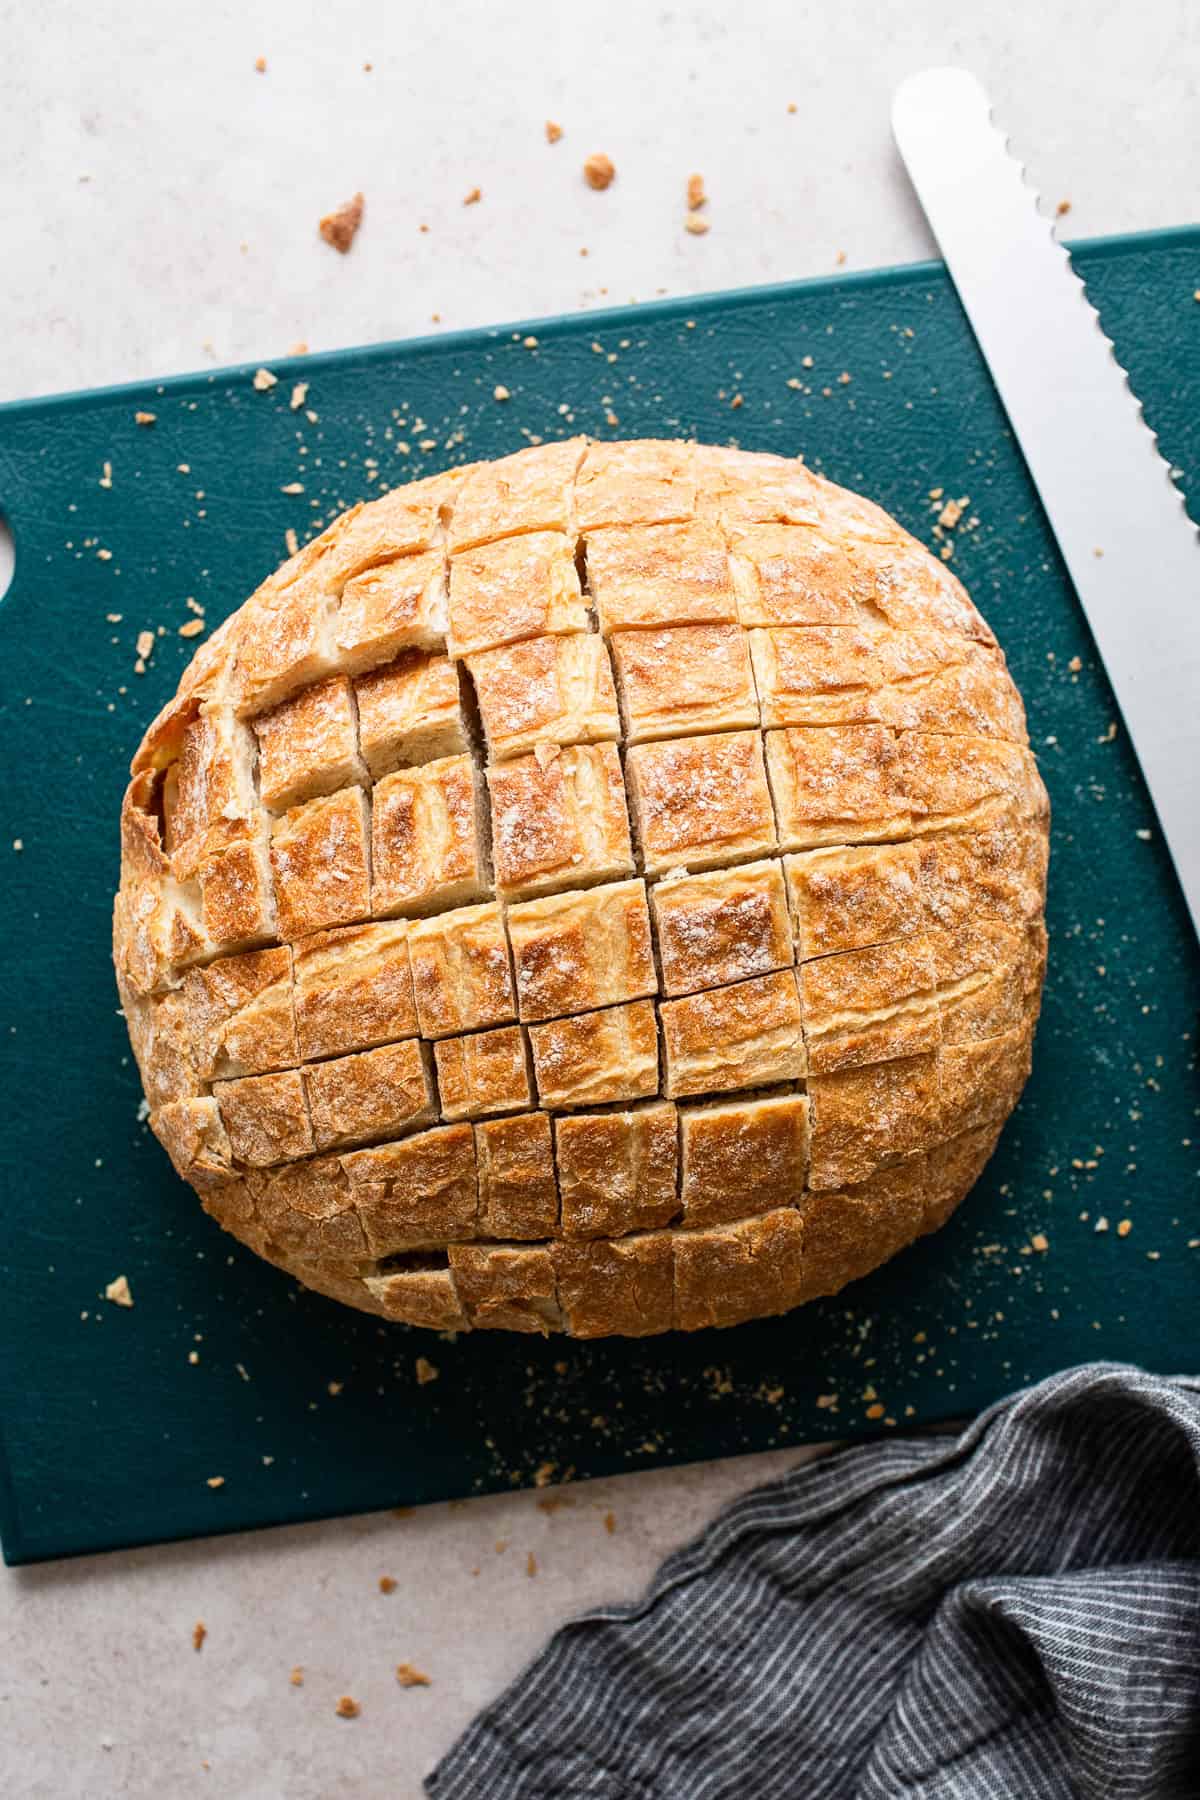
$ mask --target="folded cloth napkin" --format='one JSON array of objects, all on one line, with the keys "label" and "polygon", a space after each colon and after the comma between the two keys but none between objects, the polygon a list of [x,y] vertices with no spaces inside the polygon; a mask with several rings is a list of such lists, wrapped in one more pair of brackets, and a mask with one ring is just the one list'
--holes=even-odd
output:
[{"label": "folded cloth napkin", "polygon": [[830,1455],[740,1499],[695,1543],[670,1557],[641,1601],[591,1612],[562,1628],[526,1673],[479,1718],[425,1782],[433,1800],[501,1800],[593,1795],[608,1800],[902,1800],[1162,1800],[1200,1796],[1200,1380],[1160,1378],[1131,1367],[1099,1363],[1066,1371],[989,1409],[958,1436],[891,1440]]}]

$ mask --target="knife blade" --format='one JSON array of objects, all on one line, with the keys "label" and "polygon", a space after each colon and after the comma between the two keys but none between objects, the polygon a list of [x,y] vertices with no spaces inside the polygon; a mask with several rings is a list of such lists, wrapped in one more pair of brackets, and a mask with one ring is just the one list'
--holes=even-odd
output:
[{"label": "knife blade", "polygon": [[1194,925],[1200,935],[1200,538],[1069,256],[1038,209],[1036,194],[995,123],[987,93],[970,71],[941,67],[912,75],[897,87],[891,112],[894,137],[1005,408],[1103,661],[1152,798]]}]

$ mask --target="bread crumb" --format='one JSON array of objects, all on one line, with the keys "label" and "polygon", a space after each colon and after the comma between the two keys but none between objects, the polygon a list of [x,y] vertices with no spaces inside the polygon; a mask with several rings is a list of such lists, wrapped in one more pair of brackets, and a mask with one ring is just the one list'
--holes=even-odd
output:
[{"label": "bread crumb", "polygon": [[255,59],[254,67],[256,72],[260,73],[265,73],[267,69],[267,62],[265,57],[261,55]]},{"label": "bread crumb", "polygon": [[836,1408],[838,1401],[838,1396],[835,1394],[823,1394],[816,1397],[816,1405],[819,1410],[828,1410]]},{"label": "bread crumb", "polygon": [[1132,1229],[1132,1221],[1127,1218],[1120,1220],[1116,1228],[1118,1236],[1123,1238],[1129,1235]]},{"label": "bread crumb", "polygon": [[190,1365],[198,1365],[200,1361],[199,1352],[194,1349],[188,1352],[187,1360]]},{"label": "bread crumb", "polygon": [[793,115],[797,113],[797,104],[794,102],[788,102],[786,110],[789,115]]},{"label": "bread crumb", "polygon": [[806,369],[811,369],[814,365],[814,359],[810,353],[801,358],[801,366]]},{"label": "bread crumb", "polygon": [[425,1385],[437,1379],[440,1372],[438,1368],[423,1356],[417,1356],[415,1363],[415,1372],[418,1385]]},{"label": "bread crumb", "polygon": [[875,1402],[867,1407],[865,1416],[869,1419],[876,1420],[882,1418],[885,1412],[885,1406],[880,1402]]},{"label": "bread crumb", "polygon": [[361,1712],[361,1707],[353,1698],[347,1695],[343,1695],[338,1699],[335,1709],[336,1715],[342,1718],[351,1719],[359,1717]]},{"label": "bread crumb", "polygon": [[221,1487],[225,1484],[225,1477],[219,1475],[206,1478],[206,1485],[212,1489],[217,1489]]},{"label": "bread crumb", "polygon": [[609,1509],[604,1516],[604,1526],[607,1534],[612,1535],[616,1533],[616,1520],[615,1513]]},{"label": "bread crumb", "polygon": [[684,223],[685,230],[693,235],[706,235],[710,229],[710,221],[695,213],[690,213],[685,216]]},{"label": "bread crumb", "polygon": [[431,1678],[409,1662],[401,1662],[396,1667],[395,1673],[398,1684],[405,1688],[426,1687],[431,1685]]},{"label": "bread crumb", "polygon": [[548,144],[554,144],[561,140],[563,133],[563,128],[556,121],[549,120],[545,121],[545,134]]},{"label": "bread crumb", "polygon": [[510,390],[505,386],[501,384],[497,384],[493,391],[493,397],[496,402],[504,402],[511,398]]},{"label": "bread crumb", "polygon": [[121,1274],[108,1283],[105,1288],[105,1298],[116,1305],[130,1309],[134,1303],[129,1283],[125,1275]]},{"label": "bread crumb", "polygon": [[306,340],[299,340],[290,347],[287,353],[289,357],[301,356],[309,354],[309,346]]},{"label": "bread crumb", "polygon": [[194,1651],[199,1652],[208,1634],[206,1625],[203,1620],[197,1620],[193,1627],[192,1636],[192,1643]]},{"label": "bread crumb", "polygon": [[113,554],[111,550],[106,548],[101,548],[96,551],[97,558],[103,561],[111,560]]},{"label": "bread crumb", "polygon": [[465,196],[462,203],[465,206],[477,204],[482,200],[482,193],[480,188],[476,186],[469,191]]},{"label": "bread crumb", "polygon": [[24,849],[23,839],[19,837],[13,839],[12,844],[13,851],[20,853]]},{"label": "bread crumb", "polygon": [[135,411],[134,418],[135,424],[142,427],[148,427],[153,426],[156,422],[156,414],[151,411],[140,411]]},{"label": "bread crumb", "polygon": [[1030,1242],[1034,1251],[1041,1253],[1048,1251],[1049,1247],[1049,1242],[1044,1233],[1039,1232],[1032,1234]]},{"label": "bread crumb", "polygon": [[526,1573],[528,1577],[532,1578],[536,1576],[538,1571],[538,1566],[535,1554],[531,1551],[527,1554]]},{"label": "bread crumb", "polygon": [[291,392],[290,405],[291,410],[298,410],[304,406],[309,390],[309,385],[306,381],[294,384]]},{"label": "bread crumb", "polygon": [[1068,214],[1071,210],[1071,201],[1064,199],[1058,202],[1056,208],[1056,215],[1060,217]]},{"label": "bread crumb", "polygon": [[836,255],[835,260],[835,266],[839,267],[844,265],[846,261],[846,252],[843,250],[839,250]]},{"label": "bread crumb", "polygon": [[302,494],[304,491],[304,483],[301,481],[289,481],[279,490],[281,494]]},{"label": "bread crumb", "polygon": [[359,191],[351,199],[320,219],[319,224],[319,235],[340,254],[345,255],[351,248],[362,222],[365,204],[363,192]]},{"label": "bread crumb", "polygon": [[610,186],[616,175],[615,165],[605,153],[594,153],[586,158],[582,166],[582,173],[587,184],[594,190],[603,191]]},{"label": "bread crumb", "polygon": [[188,639],[192,638],[203,632],[205,628],[205,620],[200,617],[194,617],[179,626],[179,636]]},{"label": "bread crumb", "polygon": [[380,1592],[386,1595],[393,1593],[398,1585],[394,1577],[384,1575],[379,1578],[378,1584]]},{"label": "bread crumb", "polygon": [[696,211],[704,207],[707,203],[707,198],[703,176],[698,173],[693,173],[687,178],[686,191],[687,204],[689,211]]},{"label": "bread crumb", "polygon": [[294,528],[290,527],[285,531],[285,544],[290,556],[294,556],[298,553],[299,545],[298,539]]},{"label": "bread crumb", "polygon": [[256,391],[262,392],[267,391],[277,385],[278,377],[264,367],[260,367],[254,374],[252,384]]},{"label": "bread crumb", "polygon": [[289,1676],[289,1683],[294,1687],[302,1687],[304,1684],[304,1670],[302,1665],[296,1665],[291,1670]]}]

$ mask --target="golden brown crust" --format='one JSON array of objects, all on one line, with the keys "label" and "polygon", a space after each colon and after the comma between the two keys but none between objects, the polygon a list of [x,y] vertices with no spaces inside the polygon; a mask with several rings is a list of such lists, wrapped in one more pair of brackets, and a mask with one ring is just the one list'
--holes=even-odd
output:
[{"label": "golden brown crust", "polygon": [[512,1025],[472,1034],[438,1040],[434,1046],[442,1117],[453,1120],[521,1110],[533,1103],[525,1046],[520,1027]]},{"label": "golden brown crust", "polygon": [[807,1070],[800,1001],[794,973],[791,969],[661,1003],[660,1013],[666,1062],[666,1093],[672,1097],[721,1092],[802,1078]]},{"label": "golden brown crust", "polygon": [[594,633],[578,632],[569,635],[536,637],[467,657],[466,665],[473,680],[491,759],[495,762],[533,752],[538,745],[589,743],[620,738],[620,721],[611,667],[604,641]]},{"label": "golden brown crust", "polygon": [[763,861],[660,882],[652,890],[655,925],[665,993],[671,996],[726,985],[792,964],[792,940],[782,867],[778,861]]},{"label": "golden brown crust", "polygon": [[623,526],[590,534],[587,540],[587,565],[590,590],[602,631],[608,633],[630,628],[731,623],[737,620],[737,603],[725,539],[716,527],[699,521],[691,523]]},{"label": "golden brown crust", "polygon": [[626,764],[640,847],[647,875],[660,875],[676,867],[703,868],[764,853],[775,847],[776,835],[759,734],[752,732],[735,732],[635,745],[629,750]]},{"label": "golden brown crust", "polygon": [[687,1331],[713,1326],[727,1326],[789,1310],[804,1297],[803,1229],[799,1213],[786,1206],[734,1224],[678,1233],[675,1240],[675,1327]]},{"label": "golden brown crust", "polygon": [[288,811],[272,828],[270,851],[280,935],[288,941],[370,916],[370,813],[366,795],[356,786],[324,798],[308,801]]},{"label": "golden brown crust", "polygon": [[401,768],[379,781],[373,790],[371,812],[371,909],[378,917],[402,913],[412,917],[481,899],[488,891],[488,870],[481,822],[482,786],[474,761],[468,754],[439,759],[415,769]]},{"label": "golden brown crust", "polygon": [[588,625],[587,610],[582,597],[573,541],[565,532],[535,531],[485,544],[454,556],[450,562],[447,648],[452,656],[463,658],[538,635],[586,632]]},{"label": "golden brown crust", "polygon": [[350,682],[344,676],[333,676],[311,686],[253,722],[258,745],[258,781],[260,801],[273,812],[281,812],[305,800],[335,792],[356,783],[367,784],[367,770],[358,753],[355,706]]},{"label": "golden brown crust", "polygon": [[658,1092],[658,1039],[655,1009],[649,1001],[639,1001],[530,1026],[528,1032],[539,1101],[546,1106],[566,1108],[637,1099]]},{"label": "golden brown crust", "polygon": [[613,631],[611,645],[620,691],[626,743],[674,737],[702,731],[723,731],[758,725],[759,709],[744,632],[738,624],[675,626],[661,629]]},{"label": "golden brown crust", "polygon": [[450,1264],[456,1288],[471,1326],[543,1334],[563,1327],[550,1253],[544,1247],[518,1248],[451,1245]]},{"label": "golden brown crust", "polygon": [[343,927],[299,939],[292,948],[294,979],[294,1010],[299,1060],[308,1061],[361,1049],[419,1034],[412,982],[405,921]]},{"label": "golden brown crust", "polygon": [[621,1239],[555,1243],[551,1248],[559,1304],[568,1331],[575,1337],[586,1339],[616,1334],[633,1337],[658,1334],[672,1329],[674,1309],[674,1271],[673,1234],[664,1231],[634,1235]]},{"label": "golden brown crust", "polygon": [[412,924],[408,929],[408,944],[416,1006],[422,1035],[432,1039],[504,1023],[516,1017],[508,950],[499,904],[489,902],[451,911]]},{"label": "golden brown crust", "polygon": [[669,1224],[678,1211],[677,1182],[678,1153],[676,1108],[666,1102],[602,1114],[570,1116],[556,1122],[555,1149],[561,1205],[561,1231],[564,1239],[614,1237]]},{"label": "golden brown crust", "polygon": [[446,1331],[480,1328],[632,1335],[738,1322],[836,1291],[947,1218],[985,1162],[1026,1076],[1045,965],[1046,798],[1003,656],[953,574],[877,507],[788,458],[670,441],[594,445],[577,438],[434,476],[352,508],[295,553],[202,647],[140,746],[121,813],[122,875],[112,922],[117,984],[156,1133],[217,1222],[315,1290],[386,1318]]},{"label": "golden brown crust", "polygon": [[316,1147],[319,1151],[386,1138],[393,1138],[435,1121],[438,1115],[426,1048],[412,1039],[311,1064],[302,1073]]},{"label": "golden brown crust", "polygon": [[507,908],[507,929],[513,956],[520,1016],[525,1021],[537,1021],[657,994],[645,884],[639,879],[550,896]]},{"label": "golden brown crust", "polygon": [[461,700],[457,665],[447,656],[408,651],[391,663],[358,678],[354,685],[359,752],[373,782],[397,768],[416,766],[469,752],[470,747]]},{"label": "golden brown crust", "polygon": [[799,1204],[807,1179],[809,1129],[807,1098],[797,1093],[680,1107],[682,1223],[689,1228],[731,1222],[769,1210],[783,1202]]},{"label": "golden brown crust", "polygon": [[560,1216],[550,1115],[540,1111],[478,1122],[475,1131],[479,1186],[479,1224],[481,1235],[502,1239],[544,1239],[554,1236]]},{"label": "golden brown crust", "polygon": [[613,880],[633,874],[634,866],[623,778],[616,746],[607,743],[523,756],[488,769],[496,892],[504,899],[524,899],[586,883]]}]

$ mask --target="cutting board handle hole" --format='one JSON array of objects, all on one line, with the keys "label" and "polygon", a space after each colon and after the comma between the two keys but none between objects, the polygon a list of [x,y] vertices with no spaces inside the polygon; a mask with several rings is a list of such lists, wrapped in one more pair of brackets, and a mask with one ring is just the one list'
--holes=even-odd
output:
[{"label": "cutting board handle hole", "polygon": [[15,548],[12,534],[2,512],[0,512],[0,603],[2,603],[12,582],[15,569]]}]

